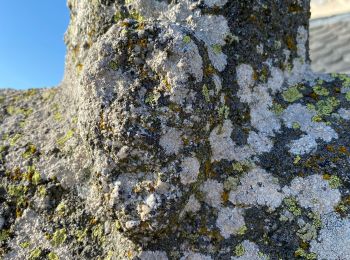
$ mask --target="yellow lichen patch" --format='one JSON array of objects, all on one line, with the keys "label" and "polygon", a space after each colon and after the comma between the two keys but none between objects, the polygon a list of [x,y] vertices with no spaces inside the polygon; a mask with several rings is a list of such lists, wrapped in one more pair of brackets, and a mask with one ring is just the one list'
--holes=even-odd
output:
[{"label": "yellow lichen patch", "polygon": [[83,64],[79,63],[76,65],[76,68],[79,75],[83,69]]},{"label": "yellow lichen patch", "polygon": [[69,130],[65,135],[57,140],[57,144],[60,146],[64,146],[66,142],[74,136],[74,130]]},{"label": "yellow lichen patch", "polygon": [[55,231],[52,237],[52,238],[51,242],[53,246],[57,246],[56,247],[61,245],[65,242],[67,238],[66,229],[64,228],[60,229],[59,229]]}]

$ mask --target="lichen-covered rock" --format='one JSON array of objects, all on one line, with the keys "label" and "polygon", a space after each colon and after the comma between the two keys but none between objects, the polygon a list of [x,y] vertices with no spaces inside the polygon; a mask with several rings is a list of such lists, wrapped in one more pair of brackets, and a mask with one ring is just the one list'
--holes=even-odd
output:
[{"label": "lichen-covered rock", "polygon": [[[52,89],[20,91],[0,90],[0,246],[0,256],[5,259],[295,259],[346,259],[350,256],[346,246],[349,241],[349,176],[350,76],[315,74],[309,69],[308,34],[309,0],[266,1],[188,0],[175,1],[137,0],[120,1],[108,0],[68,0],[71,11],[71,22],[66,34],[67,51],[65,76],[60,86]],[[332,240],[339,246],[332,250]]]}]

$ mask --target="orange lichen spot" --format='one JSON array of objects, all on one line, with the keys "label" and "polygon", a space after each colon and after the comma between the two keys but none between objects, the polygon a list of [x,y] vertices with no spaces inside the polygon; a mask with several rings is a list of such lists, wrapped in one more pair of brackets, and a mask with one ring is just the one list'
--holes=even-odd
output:
[{"label": "orange lichen spot", "polygon": [[288,37],[287,35],[285,42],[286,40],[286,44],[288,48],[289,49],[294,51],[297,50],[297,49],[294,38],[290,35]]},{"label": "orange lichen spot", "polygon": [[330,180],[331,179],[331,175],[327,173],[323,174],[323,179],[326,180]]},{"label": "orange lichen spot", "polygon": [[215,69],[211,66],[209,64],[209,66],[205,68],[204,73],[206,76],[210,76],[215,73]]},{"label": "orange lichen spot", "polygon": [[344,154],[349,155],[349,151],[348,150],[345,146],[341,146],[340,148],[339,146],[339,152]]},{"label": "orange lichen spot", "polygon": [[335,152],[336,151],[334,147],[335,146],[329,145],[326,146],[327,151],[331,152]]},{"label": "orange lichen spot", "polygon": [[229,192],[228,191],[224,191],[222,194],[221,199],[222,197],[222,201],[224,202],[225,205],[228,201],[229,199]]},{"label": "orange lichen spot", "polygon": [[77,72],[80,73],[81,73],[81,72],[83,68],[83,64],[80,63],[76,65]]}]

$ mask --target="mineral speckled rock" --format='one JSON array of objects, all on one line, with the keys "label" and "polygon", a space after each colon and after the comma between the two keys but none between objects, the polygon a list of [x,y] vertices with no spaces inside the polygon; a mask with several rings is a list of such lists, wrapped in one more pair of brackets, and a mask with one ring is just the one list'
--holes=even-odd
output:
[{"label": "mineral speckled rock", "polygon": [[0,90],[0,177],[0,256],[5,259],[298,259],[349,259],[350,165],[349,137],[350,117],[350,77],[342,74],[317,74],[311,71],[308,49],[309,0],[262,1],[204,0],[159,1],[153,0],[104,1],[68,0],[72,20],[65,36],[67,47],[65,75],[61,85],[56,88],[24,91]]}]

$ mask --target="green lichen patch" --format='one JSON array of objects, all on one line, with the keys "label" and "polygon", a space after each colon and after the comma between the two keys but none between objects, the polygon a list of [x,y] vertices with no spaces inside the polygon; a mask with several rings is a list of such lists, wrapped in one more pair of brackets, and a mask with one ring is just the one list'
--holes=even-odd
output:
[{"label": "green lichen patch", "polygon": [[210,101],[209,90],[207,86],[207,85],[204,84],[202,88],[202,93],[205,99],[205,101],[209,103]]},{"label": "green lichen patch", "polygon": [[187,35],[183,37],[183,41],[186,45],[187,44],[191,42],[191,37]]},{"label": "green lichen patch", "polygon": [[295,257],[298,257],[303,258],[309,260],[315,260],[317,259],[317,255],[314,253],[309,253],[305,250],[302,248],[298,248],[295,252]]},{"label": "green lichen patch", "polygon": [[25,241],[25,242],[20,243],[20,247],[24,249],[29,247],[30,246],[30,242],[29,241]]},{"label": "green lichen patch", "polygon": [[298,86],[293,86],[284,91],[282,94],[283,99],[287,102],[293,103],[294,102],[298,100],[303,97],[302,93],[299,91]]},{"label": "green lichen patch", "polygon": [[213,52],[218,55],[218,54],[222,53],[222,46],[218,44],[213,44],[215,45],[212,45]]},{"label": "green lichen patch", "polygon": [[283,200],[283,201],[286,206],[287,210],[291,212],[292,214],[296,216],[300,216],[302,213],[301,209],[298,205],[296,199],[292,197],[288,197]]},{"label": "green lichen patch", "polygon": [[342,182],[340,178],[338,176],[334,175],[324,174],[323,177],[323,179],[327,180],[329,184],[329,185],[332,189],[336,189],[340,187],[341,185],[342,187]]},{"label": "green lichen patch", "polygon": [[346,100],[349,101],[350,101],[350,91],[348,91],[345,95]]},{"label": "green lichen patch", "polygon": [[317,85],[313,87],[313,91],[318,95],[323,96],[328,96],[329,94],[329,92],[327,88]]},{"label": "green lichen patch", "polygon": [[26,150],[22,155],[23,158],[27,159],[29,158],[36,153],[37,149],[35,145],[31,144],[28,144],[26,148]]},{"label": "green lichen patch", "polygon": [[339,100],[334,97],[331,97],[324,100],[321,100],[316,103],[316,110],[318,115],[321,116],[329,116],[335,109],[335,108],[339,106],[340,102]]},{"label": "green lichen patch", "polygon": [[223,104],[221,107],[219,107],[218,113],[219,117],[222,121],[222,119],[227,119],[229,117],[230,111],[228,106]]},{"label": "green lichen patch", "polygon": [[0,231],[0,243],[7,240],[10,236],[10,231],[8,230],[3,229],[1,230]]},{"label": "green lichen patch", "polygon": [[71,139],[74,135],[74,130],[68,130],[68,132],[62,137],[57,140],[57,144],[60,146],[64,146],[67,141]]},{"label": "green lichen patch", "polygon": [[23,135],[18,133],[17,133],[9,139],[9,143],[11,147],[12,146],[16,145],[17,142],[21,139]]},{"label": "green lichen patch", "polygon": [[237,245],[234,250],[234,254],[238,257],[243,256],[245,253],[245,249],[242,243],[241,243]]},{"label": "green lichen patch", "polygon": [[111,61],[109,64],[109,68],[115,71],[118,70],[118,66],[119,67],[117,63],[115,61]]},{"label": "green lichen patch", "polygon": [[39,247],[38,247],[34,249],[30,252],[29,258],[30,260],[39,259],[40,259],[41,256],[43,252],[41,248]]},{"label": "green lichen patch", "polygon": [[278,103],[274,103],[272,107],[272,111],[277,115],[281,115],[283,113],[284,109],[282,105]]},{"label": "green lichen patch", "polygon": [[50,252],[47,256],[49,260],[59,260],[59,258],[57,254],[53,252]]},{"label": "green lichen patch", "polygon": [[65,228],[61,228],[63,229],[59,229],[55,231],[52,237],[51,244],[56,247],[61,245],[66,241],[67,237],[67,233]]}]

